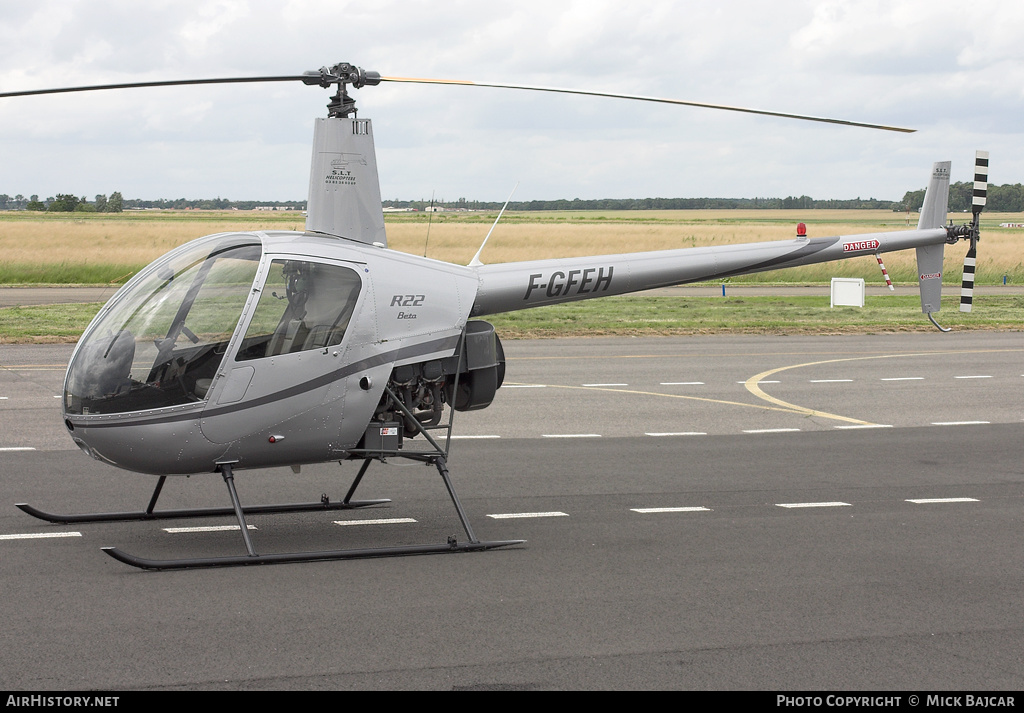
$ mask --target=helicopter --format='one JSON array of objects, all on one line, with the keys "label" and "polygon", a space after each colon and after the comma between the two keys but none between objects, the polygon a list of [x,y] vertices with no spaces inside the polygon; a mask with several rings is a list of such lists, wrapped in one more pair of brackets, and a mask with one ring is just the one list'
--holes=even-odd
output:
[{"label": "helicopter", "polygon": [[[488,408],[505,380],[505,358],[501,342],[486,315],[862,256],[916,249],[922,312],[943,332],[933,315],[939,311],[944,245],[969,240],[960,310],[970,311],[980,218],[987,196],[988,153],[977,152],[972,221],[961,225],[946,224],[950,161],[933,164],[917,228],[912,230],[622,254],[490,264],[479,261],[486,239],[468,266],[457,265],[388,249],[371,122],[359,116],[349,90],[391,82],[465,85],[575,94],[684,105],[899,132],[913,129],[670,99],[547,87],[382,76],[345,62],[299,75],[135,83],[0,93],[0,98],[39,94],[193,84],[294,81],[337,90],[327,106],[329,115],[315,120],[305,231],[220,232],[183,244],[142,269],[107,302],[83,333],[71,357],[64,382],[61,411],[68,434],[87,456],[125,470],[158,477],[146,509],[126,512],[59,514],[17,503],[30,516],[57,523],[235,516],[246,552],[236,556],[148,560],[109,546],[102,551],[127,565],[155,570],[330,560],[487,550],[521,544],[524,540],[483,541],[476,537],[447,469],[454,413]],[[415,460],[437,469],[467,537],[422,545],[258,554],[248,531],[245,515],[364,508],[390,501],[353,499],[371,463],[390,458]],[[242,507],[234,481],[236,471],[346,461],[360,463],[356,475],[342,500]],[[172,510],[155,507],[168,476],[219,472],[228,490],[231,507]]]}]

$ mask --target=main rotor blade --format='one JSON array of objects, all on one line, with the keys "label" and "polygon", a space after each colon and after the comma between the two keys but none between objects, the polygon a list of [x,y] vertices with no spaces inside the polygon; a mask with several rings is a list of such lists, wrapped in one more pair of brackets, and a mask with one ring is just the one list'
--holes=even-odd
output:
[{"label": "main rotor blade", "polygon": [[405,83],[457,85],[527,90],[615,98],[698,107],[811,121],[874,129],[905,133],[915,133],[915,129],[796,114],[690,101],[617,93],[538,86],[510,84],[476,82],[464,80],[455,80],[382,76],[381,81]]},{"label": "main rotor blade", "polygon": [[100,85],[21,91],[0,93],[0,98],[24,96],[54,94],[103,90],[191,85],[243,83],[303,81],[303,75],[282,76],[198,79],[143,82]]},{"label": "main rotor blade", "polygon": [[[477,82],[462,80],[397,77],[380,77],[380,81],[440,85],[458,85],[525,90],[614,98],[706,108],[858,127],[905,133],[915,133],[914,129],[845,120],[708,103],[619,93],[514,84]],[[300,75],[195,79],[125,83],[9,92],[0,92],[0,98],[120,89],[193,85],[302,81],[309,84],[311,73]]]}]

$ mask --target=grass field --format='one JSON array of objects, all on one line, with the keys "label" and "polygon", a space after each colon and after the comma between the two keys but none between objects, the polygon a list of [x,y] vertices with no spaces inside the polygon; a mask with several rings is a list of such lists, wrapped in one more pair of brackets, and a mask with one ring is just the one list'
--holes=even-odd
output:
[{"label": "grass field", "polygon": [[[793,238],[797,222],[806,223],[810,237],[905,229],[917,217],[886,211],[718,211],[529,212],[506,214],[494,232],[481,259],[488,263],[728,244]],[[118,284],[173,247],[202,235],[239,230],[302,230],[304,219],[300,213],[255,211],[136,211],[119,214],[54,214],[0,211],[0,284]],[[496,217],[496,212],[387,215],[388,245],[397,250],[462,264],[470,261]],[[1001,284],[1004,274],[1011,283],[1024,283],[1024,229],[998,228],[999,222],[1021,222],[1018,214],[985,214],[976,280],[980,284]],[[732,278],[733,282],[826,283],[832,277],[861,277],[872,282],[882,279],[873,257],[864,257],[853,260]],[[913,252],[889,253],[884,259],[891,276],[899,282],[917,282]],[[948,249],[943,273],[950,284],[959,283],[965,247],[961,244]],[[954,221],[966,220],[965,214],[954,214]]]},{"label": "grass field", "polygon": [[[879,332],[934,329],[921,313],[918,297],[868,297],[865,308],[829,309],[829,297],[760,297],[686,298],[638,294],[533,309],[490,317],[503,339],[608,334],[658,335],[730,332],[801,333]],[[906,229],[916,225],[916,216],[884,211],[642,211],[506,213],[481,256],[485,263],[718,245],[793,238],[797,222],[806,223],[810,237]],[[35,284],[120,284],[153,259],[190,239],[217,232],[264,230],[303,230],[304,217],[294,212],[139,211],[115,215],[0,212],[0,285]],[[496,217],[496,212],[387,215],[386,225],[390,248],[461,264],[468,264]],[[979,295],[972,315],[962,316],[956,306],[965,244],[947,249],[943,276],[947,286],[940,322],[953,328],[1020,330],[1024,324],[1024,297]],[[75,341],[101,305],[0,308],[0,342]],[[976,284],[1024,284],[1024,229],[998,228],[999,222],[1022,222],[1018,214],[989,214],[983,218]],[[860,277],[873,284],[884,283],[875,260],[869,256],[840,262],[732,278],[731,283],[827,284],[832,277]],[[917,284],[914,250],[885,254],[886,267],[896,283]],[[959,213],[950,217],[960,223],[968,217]]]},{"label": "grass field", "polygon": [[[917,296],[867,296],[864,308],[848,307],[829,308],[829,296],[783,296],[681,297],[637,294],[537,308],[487,317],[502,339],[601,336],[617,335],[644,336],[732,333],[795,334],[827,334],[931,331],[935,329],[921,312]],[[98,303],[23,307],[0,309],[0,343],[48,343],[75,342],[102,305]],[[1024,295],[977,295],[973,313],[963,314],[958,311],[958,297],[951,289],[938,316],[941,325],[957,329],[1024,330]]]}]

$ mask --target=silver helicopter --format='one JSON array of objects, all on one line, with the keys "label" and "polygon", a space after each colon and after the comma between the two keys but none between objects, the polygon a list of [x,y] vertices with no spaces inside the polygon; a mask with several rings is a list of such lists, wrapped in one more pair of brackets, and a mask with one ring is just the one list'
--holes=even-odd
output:
[{"label": "silver helicopter", "polygon": [[[454,412],[488,407],[504,381],[504,351],[492,325],[478,318],[492,314],[862,256],[916,249],[922,310],[939,329],[933,314],[939,311],[944,245],[969,240],[960,310],[970,311],[980,215],[986,201],[988,153],[977,152],[972,222],[960,226],[946,224],[950,161],[934,163],[916,230],[486,265],[476,255],[467,267],[388,250],[370,119],[359,118],[348,90],[388,82],[459,84],[604,96],[696,106],[903,132],[911,129],[652,97],[531,86],[388,77],[344,63],[294,76],[171,81],[12,92],[0,97],[135,87],[291,80],[336,89],[326,116],[315,121],[306,231],[223,232],[186,243],[144,268],[109,300],[81,336],[68,367],[61,404],[69,437],[90,457],[127,470],[159,476],[148,506],[142,511],[61,515],[18,503],[26,513],[56,523],[235,515],[247,553],[239,556],[152,560],[104,547],[114,559],[145,569],[227,566],[480,550],[519,544],[524,540],[479,541],[454,490],[447,465]],[[389,502],[352,499],[371,462],[391,458],[415,459],[438,469],[468,539],[412,546],[258,554],[248,533],[245,514],[347,509]],[[343,500],[242,507],[233,480],[238,470],[360,460],[359,471]],[[161,511],[155,506],[167,476],[220,472],[229,492],[232,507]]]}]

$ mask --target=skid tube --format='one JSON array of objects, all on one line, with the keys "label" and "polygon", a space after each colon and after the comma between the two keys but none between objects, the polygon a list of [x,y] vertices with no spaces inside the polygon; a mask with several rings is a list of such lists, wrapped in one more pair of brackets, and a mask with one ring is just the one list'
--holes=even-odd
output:
[{"label": "skid tube", "polygon": [[[436,455],[426,461],[436,466],[443,479],[468,537],[469,542],[460,542],[451,535],[444,544],[432,544],[338,550],[308,551],[288,553],[258,554],[251,541],[242,508],[235,489],[231,464],[221,464],[220,470],[229,492],[233,506],[231,510],[236,515],[247,553],[243,555],[206,558],[190,558],[159,560],[138,557],[114,547],[105,547],[101,550],[120,562],[143,569],[160,570],[225,567],[387,557],[487,550],[524,543],[524,540],[480,541],[474,535],[451,483],[443,455]],[[360,477],[365,471],[370,461],[366,459],[360,471]]]},{"label": "skid tube", "polygon": [[[30,516],[52,523],[61,524],[176,519],[225,516],[235,514],[234,508],[202,508],[167,510],[156,510],[155,507],[167,476],[160,476],[146,510],[100,513],[57,514],[40,510],[26,503],[15,503],[17,507]],[[342,510],[361,508],[391,503],[390,499],[360,500],[351,499],[370,462],[365,461],[344,499],[340,502],[331,502],[327,494],[322,494],[319,502],[274,504],[243,507],[244,514],[267,514]]]},{"label": "skid tube", "polygon": [[489,542],[460,543],[451,538],[448,544],[416,545],[328,551],[310,551],[295,553],[283,553],[259,555],[244,555],[224,557],[162,560],[154,560],[136,557],[113,547],[105,547],[101,549],[115,559],[124,563],[141,569],[162,570],[258,565],[388,557],[484,550],[522,543],[522,540]]}]

